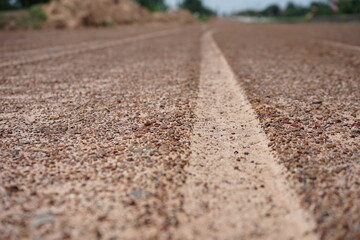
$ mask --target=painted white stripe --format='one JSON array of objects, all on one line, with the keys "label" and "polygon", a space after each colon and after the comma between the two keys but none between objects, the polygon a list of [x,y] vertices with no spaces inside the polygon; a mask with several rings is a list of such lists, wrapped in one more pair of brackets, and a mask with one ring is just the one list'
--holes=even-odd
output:
[{"label": "painted white stripe", "polygon": [[325,40],[324,43],[330,45],[334,47],[341,48],[354,51],[360,51],[360,46],[351,45],[338,42],[331,41]]},{"label": "painted white stripe", "polygon": [[197,121],[194,126],[193,135],[191,139],[191,155],[189,165],[186,169],[188,173],[187,182],[183,188],[184,200],[184,214],[180,219],[180,226],[175,236],[179,239],[250,239],[273,240],[298,239],[319,239],[314,232],[315,226],[314,220],[300,206],[300,200],[286,181],[285,169],[277,163],[268,145],[268,141],[252,108],[229,65],[214,41],[211,33],[206,33],[202,39],[202,56],[199,92],[196,109]]}]

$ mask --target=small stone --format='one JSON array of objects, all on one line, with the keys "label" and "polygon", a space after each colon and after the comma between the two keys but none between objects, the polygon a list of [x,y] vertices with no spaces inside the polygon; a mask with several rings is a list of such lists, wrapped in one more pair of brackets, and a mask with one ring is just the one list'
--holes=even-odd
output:
[{"label": "small stone", "polygon": [[130,194],[137,199],[146,198],[148,198],[151,194],[151,193],[145,190],[141,189],[137,189],[133,190]]},{"label": "small stone", "polygon": [[324,103],[320,100],[316,100],[312,101],[312,104],[320,104]]},{"label": "small stone", "polygon": [[36,215],[34,220],[33,222],[33,226],[36,228],[43,225],[47,223],[50,223],[54,221],[54,218],[52,214],[47,212],[42,212]]},{"label": "small stone", "polygon": [[148,121],[144,123],[144,126],[151,126],[152,124],[152,122]]},{"label": "small stone", "polygon": [[20,191],[20,188],[19,187],[15,185],[10,185],[12,186],[6,186],[5,189],[7,192],[7,193],[11,195],[11,194],[16,193]]},{"label": "small stone", "polygon": [[145,151],[142,149],[134,149],[130,152],[137,153],[141,153]]},{"label": "small stone", "polygon": [[138,189],[134,190],[131,192],[131,194],[132,196],[138,199],[141,198],[142,194],[142,190]]}]

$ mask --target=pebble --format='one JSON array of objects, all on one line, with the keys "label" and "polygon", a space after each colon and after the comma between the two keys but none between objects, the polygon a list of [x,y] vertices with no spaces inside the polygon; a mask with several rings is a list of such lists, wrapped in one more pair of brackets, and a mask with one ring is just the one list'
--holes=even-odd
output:
[{"label": "pebble", "polygon": [[50,223],[54,221],[54,218],[52,214],[48,212],[42,212],[36,215],[32,225],[36,228],[41,226],[47,223]]}]

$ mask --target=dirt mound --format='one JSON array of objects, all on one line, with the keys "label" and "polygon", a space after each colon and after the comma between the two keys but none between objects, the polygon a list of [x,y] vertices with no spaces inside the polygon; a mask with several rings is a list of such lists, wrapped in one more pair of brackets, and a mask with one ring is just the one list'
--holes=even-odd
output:
[{"label": "dirt mound", "polygon": [[152,18],[149,11],[142,7],[138,4],[130,0],[57,0],[43,6],[43,8],[48,18],[47,25],[51,27],[62,28],[74,28],[82,26],[98,26],[110,24],[127,24],[137,22],[142,22]]},{"label": "dirt mound", "polygon": [[98,0],[94,1],[92,0],[88,7],[88,15],[85,20],[85,25],[97,26],[102,25],[107,23],[124,24],[129,24],[137,22],[145,22],[151,20],[151,15],[149,11],[142,7],[138,4],[130,0],[115,1],[105,0]]},{"label": "dirt mound", "polygon": [[197,21],[196,19],[189,11],[185,10],[177,10],[179,11],[174,11],[169,13],[170,17],[171,15],[172,20],[182,24],[186,24],[195,23]]},{"label": "dirt mound", "polygon": [[47,20],[46,25],[50,27],[61,28],[76,28],[82,26],[105,26],[113,24],[127,24],[153,22],[175,22],[185,24],[195,22],[195,18],[188,12],[183,10],[166,13],[159,12],[155,13],[151,13],[146,9],[135,2],[131,0],[54,0],[47,4],[43,5],[42,7],[47,16]]},{"label": "dirt mound", "polygon": [[49,4],[43,5],[43,9],[47,16],[47,25],[51,27],[62,28],[74,28],[83,25],[84,20],[88,14],[87,7],[90,1],[72,0],[63,0],[59,1],[51,1]]}]

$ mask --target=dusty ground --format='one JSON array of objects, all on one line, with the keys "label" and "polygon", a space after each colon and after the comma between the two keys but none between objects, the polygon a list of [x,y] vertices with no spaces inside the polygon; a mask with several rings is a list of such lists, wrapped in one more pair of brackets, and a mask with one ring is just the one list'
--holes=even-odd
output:
[{"label": "dusty ground", "polygon": [[[158,26],[115,29],[0,33],[0,59],[0,147],[0,239],[181,239],[182,231],[198,220],[196,214],[189,213],[189,206],[200,198],[212,196],[215,203],[209,211],[208,223],[216,219],[224,219],[225,229],[240,229],[258,218],[260,228],[253,225],[252,238],[266,238],[265,232],[281,232],[278,227],[262,228],[264,222],[281,222],[293,212],[287,207],[271,210],[261,197],[254,204],[254,218],[241,214],[243,204],[228,200],[235,206],[230,213],[243,220],[245,224],[227,226],[227,205],[219,206],[217,196],[242,187],[248,191],[251,205],[251,195],[274,194],[274,203],[293,190],[274,191],[266,187],[287,175],[289,183],[300,197],[304,213],[309,213],[316,222],[317,232],[322,239],[360,239],[360,227],[359,96],[360,53],[354,46],[360,46],[359,25],[269,25],[250,25],[226,21],[210,23],[215,39],[237,77],[259,118],[275,157],[271,161],[288,169],[277,177],[259,173],[267,170],[260,164],[252,164],[265,159],[256,159],[251,153],[219,165],[216,157],[226,153],[225,147],[201,152],[199,158],[194,157],[194,147],[206,144],[209,139],[194,136],[202,120],[196,105],[200,106],[198,99],[201,60],[200,50],[203,44],[199,41],[205,29],[198,25],[191,27],[169,27]],[[253,175],[255,181],[229,181],[229,188],[213,189],[209,183],[210,193],[187,195],[187,188],[193,183],[192,165],[198,163],[207,158],[206,164],[218,166],[219,172],[195,171],[201,176],[215,174],[248,178]],[[226,80],[222,86],[207,95],[216,103],[202,104],[215,114],[226,115],[231,113],[214,111],[222,102],[221,97],[229,86]],[[248,129],[235,120],[231,122],[239,132],[230,133],[228,145],[224,140],[220,146],[232,146],[230,140],[240,138]],[[207,233],[219,239],[242,239],[228,232],[223,234],[213,229]],[[290,227],[306,224],[305,218],[298,218]],[[256,121],[252,121],[252,129],[260,129]],[[237,87],[231,87],[231,95],[236,95]],[[291,194],[295,206],[299,198]],[[261,154],[268,149],[262,145]],[[257,214],[261,209],[266,217]],[[223,65],[214,63],[214,68]],[[347,44],[343,47],[334,43]],[[287,239],[284,234],[280,239]]]}]

